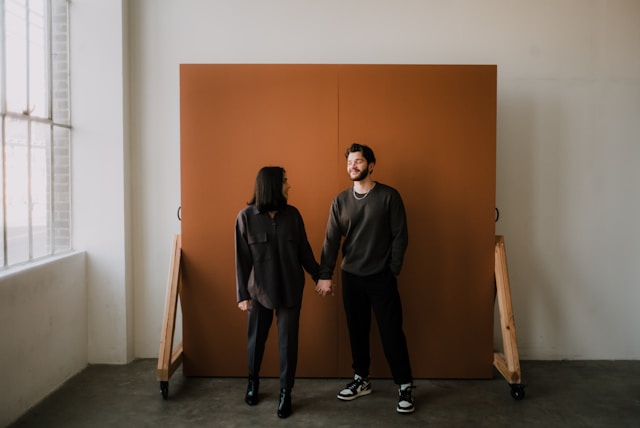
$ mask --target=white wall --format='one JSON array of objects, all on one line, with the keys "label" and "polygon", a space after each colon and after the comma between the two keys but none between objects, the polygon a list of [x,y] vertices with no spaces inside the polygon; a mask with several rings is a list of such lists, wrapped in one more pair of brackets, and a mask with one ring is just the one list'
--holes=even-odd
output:
[{"label": "white wall", "polygon": [[130,225],[131,220],[129,163],[130,153],[128,122],[128,96],[126,92],[128,76],[124,35],[127,9],[124,1],[72,0],[70,8],[72,98],[73,194],[73,227],[74,247],[87,253],[88,343],[89,363],[126,363],[134,358],[133,283]]},{"label": "white wall", "polygon": [[6,426],[33,405],[81,370],[87,366],[87,312],[85,274],[85,253],[73,253],[32,266],[28,269],[15,268],[3,273],[0,279],[0,365],[2,372],[0,387],[0,427]]},{"label": "white wall", "polygon": [[135,304],[135,356],[157,357],[171,240],[181,229],[175,213],[180,204],[179,135],[179,63],[355,63],[498,64],[497,204],[501,213],[496,232],[505,237],[521,359],[640,359],[640,311],[636,310],[640,299],[640,185],[640,3],[636,0],[547,0],[537,1],[487,0],[334,0],[316,1],[184,0],[180,1],[130,0],[131,36],[133,220]]}]

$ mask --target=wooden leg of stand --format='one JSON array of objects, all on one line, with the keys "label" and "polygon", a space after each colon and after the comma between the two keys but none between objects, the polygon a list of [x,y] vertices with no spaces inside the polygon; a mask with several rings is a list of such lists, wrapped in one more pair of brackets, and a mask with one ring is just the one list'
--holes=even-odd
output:
[{"label": "wooden leg of stand", "polygon": [[163,322],[157,371],[157,378],[160,382],[160,387],[162,395],[164,399],[168,399],[168,383],[169,379],[182,362],[182,357],[183,351],[182,342],[174,349],[174,343],[175,325],[177,313],[177,306],[181,290],[181,235],[175,235],[173,242],[173,247],[170,262],[170,267]]},{"label": "wooden leg of stand", "polygon": [[511,386],[511,395],[518,400],[524,398],[524,389],[521,384],[521,373],[518,353],[516,333],[508,274],[504,241],[503,236],[496,236],[495,245],[495,274],[496,290],[499,312],[504,353],[494,352],[493,364],[496,368],[503,376]]}]

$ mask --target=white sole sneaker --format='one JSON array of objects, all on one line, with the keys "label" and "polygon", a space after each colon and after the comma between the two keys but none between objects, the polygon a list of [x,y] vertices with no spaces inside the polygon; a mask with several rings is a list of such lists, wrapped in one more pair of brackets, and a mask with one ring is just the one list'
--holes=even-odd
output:
[{"label": "white sole sneaker", "polygon": [[352,381],[342,390],[338,393],[337,398],[344,401],[350,401],[362,396],[370,394],[372,392],[371,383],[367,380],[361,377],[356,375]]},{"label": "white sole sneaker", "polygon": [[363,396],[371,394],[372,390],[370,387],[369,389],[365,389],[357,392],[356,394],[352,395],[342,395],[342,390],[337,396],[337,398],[344,401],[350,401]]}]

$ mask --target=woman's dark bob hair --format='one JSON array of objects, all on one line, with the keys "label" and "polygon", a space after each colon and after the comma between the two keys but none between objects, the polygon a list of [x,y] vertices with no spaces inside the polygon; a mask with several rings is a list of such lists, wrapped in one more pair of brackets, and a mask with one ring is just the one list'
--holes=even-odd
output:
[{"label": "woman's dark bob hair", "polygon": [[268,166],[260,169],[257,175],[255,183],[254,194],[248,205],[255,205],[260,212],[273,211],[277,211],[283,209],[287,206],[287,200],[283,194],[283,189],[285,169],[277,166]]}]

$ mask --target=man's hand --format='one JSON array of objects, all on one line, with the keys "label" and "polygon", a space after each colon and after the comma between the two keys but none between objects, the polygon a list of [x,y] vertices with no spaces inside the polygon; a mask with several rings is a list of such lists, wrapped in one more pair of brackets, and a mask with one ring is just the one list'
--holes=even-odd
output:
[{"label": "man's hand", "polygon": [[332,281],[329,279],[319,279],[316,286],[315,291],[323,297],[329,294],[333,296],[335,295],[334,288]]}]

